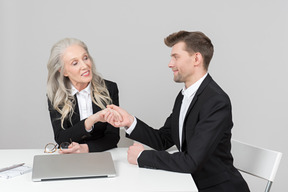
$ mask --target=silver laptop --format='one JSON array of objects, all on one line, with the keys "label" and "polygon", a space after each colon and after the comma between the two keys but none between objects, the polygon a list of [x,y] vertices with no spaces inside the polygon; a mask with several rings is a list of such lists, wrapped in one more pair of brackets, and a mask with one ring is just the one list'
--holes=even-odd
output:
[{"label": "silver laptop", "polygon": [[32,181],[43,181],[56,180],[73,179],[107,177],[112,177],[116,176],[116,173],[114,165],[110,152],[99,152],[97,153],[93,153],[71,154],[62,154],[40,155],[35,155],[33,160]]}]

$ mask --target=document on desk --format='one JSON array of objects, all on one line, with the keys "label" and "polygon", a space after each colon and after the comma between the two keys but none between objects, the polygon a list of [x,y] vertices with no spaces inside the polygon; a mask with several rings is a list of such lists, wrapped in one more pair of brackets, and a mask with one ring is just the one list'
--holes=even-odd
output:
[{"label": "document on desk", "polygon": [[24,166],[24,163],[20,163],[22,164],[18,164],[3,168],[0,169],[0,178],[8,179],[11,178],[21,175],[23,175],[24,174],[32,171],[32,168],[28,166]]}]

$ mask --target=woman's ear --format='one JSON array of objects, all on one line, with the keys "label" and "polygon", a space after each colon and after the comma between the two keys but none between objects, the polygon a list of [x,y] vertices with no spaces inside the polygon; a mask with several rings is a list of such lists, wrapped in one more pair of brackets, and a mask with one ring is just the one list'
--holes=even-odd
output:
[{"label": "woman's ear", "polygon": [[[63,75],[66,77],[68,77],[68,75],[64,70],[63,68],[64,73],[63,71]],[[58,70],[61,75],[61,68]]]}]

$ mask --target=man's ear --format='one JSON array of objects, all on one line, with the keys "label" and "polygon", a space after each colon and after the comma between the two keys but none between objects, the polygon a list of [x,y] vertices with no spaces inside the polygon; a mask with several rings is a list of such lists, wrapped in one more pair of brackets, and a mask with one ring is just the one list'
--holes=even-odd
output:
[{"label": "man's ear", "polygon": [[200,66],[201,63],[203,63],[203,58],[201,53],[197,52],[194,54],[194,62],[195,66]]}]

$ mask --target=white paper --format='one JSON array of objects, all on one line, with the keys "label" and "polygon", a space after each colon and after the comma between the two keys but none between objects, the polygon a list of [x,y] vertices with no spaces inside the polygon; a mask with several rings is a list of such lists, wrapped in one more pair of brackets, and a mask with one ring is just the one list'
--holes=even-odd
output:
[{"label": "white paper", "polygon": [[20,166],[6,171],[0,172],[0,178],[8,179],[11,178],[21,175],[23,175],[24,174],[32,171],[32,168],[28,166],[22,165],[24,166]]}]

